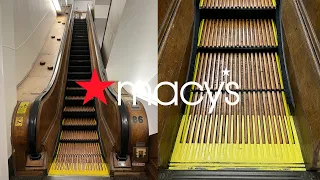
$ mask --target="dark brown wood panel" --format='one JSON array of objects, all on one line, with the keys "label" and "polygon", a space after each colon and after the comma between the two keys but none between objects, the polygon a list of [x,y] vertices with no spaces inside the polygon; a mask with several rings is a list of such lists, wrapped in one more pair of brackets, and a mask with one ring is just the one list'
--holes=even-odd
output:
[{"label": "dark brown wood panel", "polygon": [[[180,89],[184,81],[185,83],[190,58],[193,28],[193,1],[179,1],[175,12],[173,12],[172,20],[169,25],[168,30],[165,35],[164,40],[159,48],[158,73],[158,82],[168,81],[171,82],[178,81]],[[166,168],[168,167],[168,163],[179,126],[181,118],[181,108],[178,106],[158,106],[158,132],[159,167]],[[161,87],[158,92],[160,100],[167,102],[171,100],[173,96],[173,90],[169,87]]]},{"label": "dark brown wood panel", "polygon": [[318,61],[315,56],[312,46],[308,40],[309,36],[305,31],[302,16],[298,11],[296,1],[283,1],[283,22],[286,41],[285,40],[286,48],[286,54],[289,76],[290,77],[292,90],[296,106],[294,114],[294,120],[298,127],[298,131],[300,138],[300,142],[305,162],[308,168],[320,168],[319,159],[320,126],[320,121],[319,117],[320,111],[320,75],[316,64]]},{"label": "dark brown wood panel", "polygon": [[173,13],[175,9],[178,1],[182,1],[180,0],[159,0],[158,3],[158,41],[159,45],[162,41],[162,39],[164,35],[167,30],[172,14],[172,11]]}]

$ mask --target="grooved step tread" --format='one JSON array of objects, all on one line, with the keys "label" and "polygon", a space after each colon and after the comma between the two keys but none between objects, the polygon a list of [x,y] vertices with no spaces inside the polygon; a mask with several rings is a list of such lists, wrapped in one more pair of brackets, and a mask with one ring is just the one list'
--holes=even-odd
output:
[{"label": "grooved step tread", "polygon": [[59,146],[59,150],[57,154],[60,155],[72,155],[70,156],[79,155],[100,155],[101,153],[100,147],[99,143],[60,143]]},{"label": "grooved step tread", "polygon": [[200,8],[220,9],[272,9],[276,8],[276,3],[272,0],[203,0],[203,2],[204,3],[200,4]]},{"label": "grooved step tread", "polygon": [[93,118],[66,118],[64,119],[63,120],[62,125],[67,126],[93,126],[97,125],[97,123],[95,119]]},{"label": "grooved step tread", "polygon": [[98,135],[97,131],[93,130],[94,131],[89,130],[91,131],[82,130],[80,131],[64,130],[61,132],[60,139],[61,140],[79,141],[92,140],[98,140]]},{"label": "grooved step tread", "polygon": [[[196,61],[198,64],[198,69],[195,75],[195,81],[200,84],[204,87],[204,83],[207,82],[210,89],[217,91],[219,86],[222,82],[229,82],[234,81],[238,83],[240,90],[282,90],[283,88],[280,79],[280,73],[278,69],[280,65],[279,59],[277,53],[199,53]],[[226,68],[230,71],[228,76],[223,76],[222,72]],[[196,85],[193,89],[200,90]],[[233,86],[229,89],[235,89]]]},{"label": "grooved step tread", "polygon": [[94,107],[80,106],[67,106],[64,108],[64,112],[95,112],[95,108]]},{"label": "grooved step tread", "polygon": [[66,95],[65,100],[83,100],[86,98],[83,96],[67,96]]},{"label": "grooved step tread", "polygon": [[84,90],[84,88],[80,87],[67,87],[66,90]]},{"label": "grooved step tread", "polygon": [[243,47],[274,47],[278,46],[275,27],[273,19],[211,19],[206,19],[201,22],[202,25],[201,38],[199,42],[199,47],[214,48],[220,48]]}]

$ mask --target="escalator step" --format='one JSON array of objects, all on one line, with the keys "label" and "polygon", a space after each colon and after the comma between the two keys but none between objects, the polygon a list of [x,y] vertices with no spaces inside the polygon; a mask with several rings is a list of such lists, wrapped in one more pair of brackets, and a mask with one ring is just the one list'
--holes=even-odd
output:
[{"label": "escalator step", "polygon": [[90,79],[91,77],[91,73],[89,69],[89,72],[82,72],[84,71],[80,72],[76,72],[72,71],[73,70],[69,68],[69,70],[70,70],[68,74],[68,78],[73,79]]},{"label": "escalator step", "polygon": [[81,87],[67,87],[66,90],[66,96],[73,96],[71,95],[76,96],[85,96],[86,94],[86,90]]},{"label": "escalator step", "polygon": [[83,96],[67,96],[66,95],[65,100],[84,100],[85,97]]},{"label": "escalator step", "polygon": [[69,59],[72,60],[90,60],[90,55],[70,55]]},{"label": "escalator step", "polygon": [[73,42],[71,43],[71,47],[76,46],[89,46],[89,43],[87,42],[82,41],[84,42]]},{"label": "escalator step", "polygon": [[92,100],[88,101],[86,104],[83,104],[85,98],[83,97],[85,96],[66,96],[65,99],[65,105],[68,106],[82,106],[80,105],[87,106],[92,106],[94,105],[94,101]]},{"label": "escalator step", "polygon": [[94,107],[78,106],[67,106],[64,108],[64,112],[71,112],[75,113],[86,112],[95,112],[95,108]]},{"label": "escalator step", "polygon": [[69,61],[69,66],[81,66],[81,67],[85,66],[89,66],[91,69],[90,64],[91,66],[91,61],[89,60],[73,60]]},{"label": "escalator step", "polygon": [[77,155],[100,155],[101,153],[99,143],[60,143],[59,146],[59,150],[58,155],[72,155],[70,156]]},{"label": "escalator step", "polygon": [[81,86],[76,83],[78,81],[82,82],[80,81],[90,81],[90,79],[68,79],[67,82],[67,87],[79,87]]},{"label": "escalator step", "polygon": [[88,34],[73,34],[72,38],[73,36],[73,39],[78,38],[88,38]]},{"label": "escalator step", "polygon": [[62,125],[65,126],[96,126],[97,124],[96,120],[93,118],[67,118],[63,119]]},{"label": "escalator step", "polygon": [[89,46],[71,46],[71,50],[89,50]]},{"label": "escalator step", "polygon": [[72,41],[72,43],[77,42],[81,42],[88,43],[88,39],[86,38],[79,39],[73,38]]},{"label": "escalator step", "polygon": [[88,34],[87,30],[78,29],[78,30],[73,31],[73,34],[83,34],[88,35]]},{"label": "escalator step", "polygon": [[204,0],[200,8],[204,8],[225,9],[265,9],[276,8],[276,4],[271,0],[259,1],[261,0],[256,1],[252,0],[245,0],[241,1],[235,0],[222,0],[224,1],[218,0]]},{"label": "escalator step", "polygon": [[274,28],[274,21],[270,19],[233,19],[204,19],[203,22],[203,28],[201,32],[201,38],[199,44],[200,47],[211,48],[219,48],[242,47],[276,47],[277,45],[276,31]]},{"label": "escalator step", "polygon": [[98,140],[98,132],[96,131],[78,131],[66,130],[61,131],[60,140],[65,141],[93,141]]},{"label": "escalator step", "polygon": [[72,55],[90,55],[90,51],[88,50],[71,50],[70,53]]},{"label": "escalator step", "polygon": [[[221,83],[227,79],[221,78],[220,73],[226,68],[230,70],[230,74],[229,75],[230,79],[234,80],[239,83],[239,90],[256,90],[254,91],[262,90],[271,91],[282,90],[280,78],[280,72],[278,71],[278,67],[280,64],[278,56],[276,53],[199,53],[197,61],[199,65],[195,77],[196,82],[200,84],[204,87],[204,83],[208,81],[209,88],[215,91],[217,91]],[[193,89],[200,90],[196,85]],[[231,89],[235,90],[234,88]]]},{"label": "escalator step", "polygon": [[[72,73],[78,72],[85,73],[90,73],[90,75],[86,76],[88,78],[81,78],[83,77],[79,78],[81,77],[77,78],[78,77],[74,78],[69,77],[71,78],[69,79],[90,79],[91,77],[91,66],[69,66],[69,73],[73,72]],[[88,62],[90,62],[89,60]]]},{"label": "escalator step", "polygon": [[[102,155],[96,155],[77,154],[73,155],[57,155],[50,169],[48,174],[51,176],[73,176],[73,177],[86,175],[84,176],[99,176],[98,180],[99,179],[104,179],[106,178],[101,178],[99,177],[109,176],[109,171],[107,165],[104,161]],[[84,179],[96,179],[98,178],[93,178],[87,177]]]}]

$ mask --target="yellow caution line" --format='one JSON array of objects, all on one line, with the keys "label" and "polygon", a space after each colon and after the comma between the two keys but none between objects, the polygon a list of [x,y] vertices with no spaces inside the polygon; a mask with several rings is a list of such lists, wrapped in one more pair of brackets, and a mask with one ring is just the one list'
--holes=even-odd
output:
[{"label": "yellow caution line", "polygon": [[198,36],[198,42],[197,46],[200,46],[201,39],[202,33],[204,22],[204,20],[202,20],[200,24],[200,26]]},{"label": "yellow caution line", "polygon": [[203,0],[200,0],[200,5],[198,6],[202,7],[203,5]]},{"label": "yellow caution line", "polygon": [[[231,166],[233,170],[234,169],[237,169],[242,170],[247,168],[252,169],[267,171],[306,171],[306,167],[305,169],[304,165],[290,164],[271,164],[267,166],[265,166],[261,164],[256,164],[253,166],[246,166],[249,164],[231,164],[233,165],[227,164],[216,163],[214,164],[209,164],[212,166],[204,166],[204,164],[202,163],[200,163],[196,164],[180,164],[176,165],[171,163],[169,169],[172,170],[196,170],[200,169],[205,170],[221,170],[230,169]],[[291,167],[289,168],[287,167],[291,165],[293,166],[297,166],[295,167]]]},{"label": "yellow caution line", "polygon": [[[199,52],[196,56],[196,58],[194,72],[192,81],[195,82],[198,69],[199,61],[200,57],[200,53]],[[187,106],[185,112],[186,115],[189,115],[190,107],[191,106]],[[193,92],[190,93],[189,102],[193,101],[192,100],[193,94]],[[194,85],[192,85],[191,87],[192,91],[194,89]]]},{"label": "yellow caution line", "polygon": [[[275,41],[277,47],[278,45],[278,39],[276,26],[274,20],[272,20],[272,25],[274,33]],[[279,28],[281,28],[280,26]]]},{"label": "yellow caution line", "polygon": [[276,61],[278,69],[279,78],[281,87],[283,89],[284,88],[283,79],[281,71],[281,66],[279,57],[277,53],[275,54],[276,58]]},{"label": "yellow caution line", "polygon": [[276,0],[272,0],[273,6],[276,7]]},{"label": "yellow caution line", "polygon": [[[216,115],[212,143],[209,143],[210,135],[209,135],[207,143],[204,143],[204,130],[201,138],[200,126],[197,126],[196,123],[201,124],[206,127],[208,122],[210,125],[209,132],[211,132],[211,127],[213,123],[212,116],[210,120],[205,116],[194,117],[192,125],[186,115],[184,114],[180,127],[175,144],[170,163],[170,169],[190,169],[199,167],[201,168],[216,169],[252,167],[263,170],[305,170],[304,163],[297,135],[292,116],[283,117],[284,123],[286,127],[289,140],[289,144],[280,144],[280,136],[284,137],[283,130],[281,135],[278,128],[283,129],[281,122],[280,127],[276,126],[275,134],[278,144],[273,141],[273,133],[271,129],[270,130],[269,134],[271,134],[271,142],[266,144],[258,143],[251,144],[249,141],[246,145],[244,135],[244,121],[250,121],[249,117],[242,116],[242,125],[237,122],[237,129],[242,129],[242,144],[238,141],[235,143],[227,143],[228,134],[223,137],[221,126],[222,122],[226,119],[225,129],[229,129],[229,126],[233,127],[233,117],[223,116],[217,117]],[[276,116],[263,117],[265,123],[268,123],[271,128],[271,120],[272,121],[277,121],[278,117]],[[219,127],[220,133],[217,134],[217,122],[219,121]],[[257,119],[259,123],[261,118],[252,116],[253,119]],[[239,130],[237,130],[237,139],[239,139]],[[256,134],[257,129],[253,129],[253,134]],[[250,140],[250,133],[249,131],[247,140]],[[196,141],[192,142],[192,137],[195,137]],[[187,140],[187,134],[189,134],[189,140]],[[198,142],[199,137],[202,141]],[[224,139],[224,142],[222,142],[222,136]],[[239,116],[235,119],[239,120]],[[263,132],[267,132],[265,128]],[[216,144],[216,139],[219,141]],[[188,131],[191,126],[190,132]],[[223,163],[226,163],[224,167]]]},{"label": "yellow caution line", "polygon": [[[62,167],[60,170],[56,170],[53,168],[58,167],[58,164],[54,163],[53,163],[48,173],[49,176],[98,176],[109,177],[109,171],[107,167],[106,163],[96,163],[91,165],[85,164],[87,165],[83,165],[84,170],[66,170],[67,167],[74,167],[72,168],[78,167],[82,168],[82,164],[78,163],[67,163],[59,164],[59,166]],[[95,169],[99,168],[102,170],[91,170],[91,168],[95,168]]]}]

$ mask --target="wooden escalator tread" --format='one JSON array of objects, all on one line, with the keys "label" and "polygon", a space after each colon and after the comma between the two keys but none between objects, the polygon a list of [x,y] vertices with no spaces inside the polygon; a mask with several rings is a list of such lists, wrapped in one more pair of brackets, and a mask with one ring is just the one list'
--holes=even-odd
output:
[{"label": "wooden escalator tread", "polygon": [[205,19],[203,25],[203,29],[201,33],[200,47],[215,48],[245,47],[276,47],[277,45],[273,20],[269,19]]},{"label": "wooden escalator tread", "polygon": [[64,108],[64,112],[95,112],[95,108],[94,107],[78,106],[67,106]]},{"label": "wooden escalator tread", "polygon": [[83,96],[67,96],[66,95],[65,100],[84,100],[85,97]]},{"label": "wooden escalator tread", "polygon": [[93,126],[97,125],[97,123],[95,119],[93,118],[66,118],[62,120],[64,121],[63,122],[62,125],[67,126]]},{"label": "wooden escalator tread", "polygon": [[83,130],[78,131],[70,130],[63,130],[61,133],[60,140],[79,141],[97,140],[99,139],[97,131]]},{"label": "wooden escalator tread", "polygon": [[275,1],[273,0],[203,0],[202,6],[201,4],[200,6],[201,8],[205,8],[224,9],[272,9],[270,8],[274,9],[276,6]]}]

